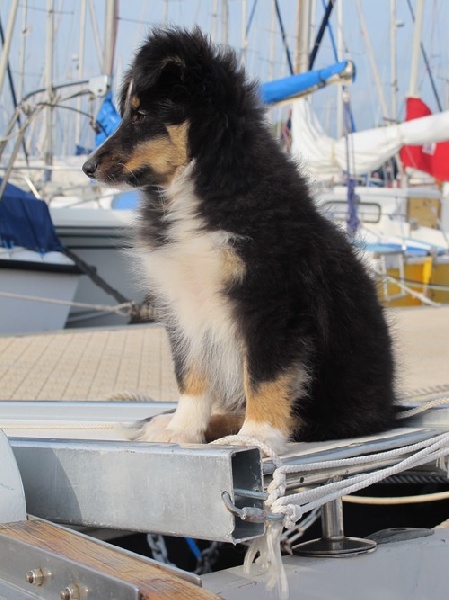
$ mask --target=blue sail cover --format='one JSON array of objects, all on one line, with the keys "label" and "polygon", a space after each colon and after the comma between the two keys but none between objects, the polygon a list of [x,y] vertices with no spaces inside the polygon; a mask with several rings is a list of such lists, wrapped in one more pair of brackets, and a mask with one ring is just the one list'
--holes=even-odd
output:
[{"label": "blue sail cover", "polygon": [[120,115],[118,114],[113,102],[112,96],[112,92],[108,92],[97,114],[96,121],[96,130],[97,130],[95,143],[97,147],[103,143],[117,128],[121,121]]},{"label": "blue sail cover", "polygon": [[30,194],[9,183],[7,183],[3,196],[0,200],[0,243],[4,246],[10,248],[17,246],[42,253],[60,250],[62,245],[56,234],[47,205],[44,201],[37,199]]},{"label": "blue sail cover", "polygon": [[314,88],[325,86],[329,79],[344,72],[348,65],[348,61],[342,61],[325,68],[295,75],[285,78],[268,82],[261,85],[261,89],[262,99],[265,104],[273,104],[313,91]]}]

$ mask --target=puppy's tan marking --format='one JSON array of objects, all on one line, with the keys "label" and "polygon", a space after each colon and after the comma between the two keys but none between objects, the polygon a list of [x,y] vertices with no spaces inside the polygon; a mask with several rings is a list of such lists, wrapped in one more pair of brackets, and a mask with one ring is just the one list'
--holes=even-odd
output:
[{"label": "puppy's tan marking", "polygon": [[187,121],[179,125],[173,125],[167,127],[168,134],[175,150],[174,155],[174,161],[177,166],[184,166],[188,161],[188,123]]},{"label": "puppy's tan marking", "polygon": [[149,167],[159,174],[166,174],[169,169],[170,154],[171,148],[171,144],[168,138],[158,138],[142,143],[136,146],[130,159],[125,163],[125,167],[132,171],[137,170],[143,167]]},{"label": "puppy's tan marking", "polygon": [[180,393],[189,395],[194,396],[198,396],[204,394],[206,389],[206,379],[199,373],[199,369],[191,368],[182,377],[179,383]]},{"label": "puppy's tan marking", "polygon": [[222,284],[227,285],[241,281],[244,277],[246,272],[246,268],[245,264],[237,254],[234,249],[230,248],[221,250],[222,270]]},{"label": "puppy's tan marking", "polygon": [[131,106],[133,109],[137,109],[139,108],[141,103],[140,99],[136,96],[133,96],[131,99]]},{"label": "puppy's tan marking", "polygon": [[131,157],[125,164],[126,169],[133,171],[143,167],[149,167],[158,174],[165,177],[168,183],[170,183],[179,167],[185,166],[188,160],[187,137],[188,123],[177,126],[169,126],[167,129],[168,133],[168,137],[160,137],[147,141],[136,146]]},{"label": "puppy's tan marking", "polygon": [[244,419],[244,413],[232,413],[230,414],[212,414],[208,427],[205,434],[206,441],[208,442],[230,435],[235,435],[243,425]]},{"label": "puppy's tan marking", "polygon": [[254,385],[251,381],[245,365],[244,382],[246,401],[246,420],[256,423],[269,423],[273,428],[278,430],[286,436],[289,436],[292,430],[292,424],[291,407],[292,403],[298,396],[305,378],[301,377],[300,369],[296,367],[278,376],[275,380]]}]

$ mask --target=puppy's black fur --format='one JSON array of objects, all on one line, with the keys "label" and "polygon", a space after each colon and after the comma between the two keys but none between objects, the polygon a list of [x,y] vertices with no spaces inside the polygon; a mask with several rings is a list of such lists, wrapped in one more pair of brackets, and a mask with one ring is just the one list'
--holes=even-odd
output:
[{"label": "puppy's black fur", "polygon": [[[163,424],[169,435],[146,431],[145,439],[176,441],[203,441],[211,413],[247,412],[242,432],[276,445],[280,438],[300,441],[359,436],[389,428],[393,420],[394,386],[394,363],[391,340],[375,287],[345,235],[319,213],[296,164],[285,155],[269,132],[256,85],[248,82],[232,51],[214,47],[199,30],[154,30],[136,55],[124,83],[121,99],[122,125],[89,160],[83,168],[89,176],[115,185],[124,183],[142,189],[135,245],[146,267],[146,277],[166,323],[171,340],[181,397],[188,397],[193,410],[191,418],[184,414]],[[194,414],[201,402],[202,409],[197,431]],[[185,297],[174,289],[182,276]],[[189,428],[197,432],[190,437],[184,435]]]}]

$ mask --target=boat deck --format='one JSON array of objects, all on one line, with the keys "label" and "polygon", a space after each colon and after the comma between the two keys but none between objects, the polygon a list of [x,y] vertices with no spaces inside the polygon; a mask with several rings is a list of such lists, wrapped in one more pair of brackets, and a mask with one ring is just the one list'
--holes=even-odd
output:
[{"label": "boat deck", "polygon": [[[107,329],[89,329],[67,330],[60,332],[0,337],[0,400],[62,400],[66,401],[137,400],[150,398],[157,401],[173,401],[178,397],[169,347],[164,328],[158,325],[134,325]],[[398,386],[401,393],[408,394],[417,389],[435,389],[449,385],[449,307],[437,307],[393,309],[388,312],[396,348],[398,367]]]}]

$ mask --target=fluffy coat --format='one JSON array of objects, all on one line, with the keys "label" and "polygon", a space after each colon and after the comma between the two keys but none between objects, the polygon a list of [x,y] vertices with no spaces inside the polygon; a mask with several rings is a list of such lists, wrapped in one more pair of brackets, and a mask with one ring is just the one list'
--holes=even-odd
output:
[{"label": "fluffy coat", "polygon": [[344,233],[319,213],[298,168],[273,139],[267,125],[256,84],[248,82],[232,51],[211,45],[200,30],[154,30],[137,53],[126,76],[121,97],[122,125],[89,159],[83,167],[88,176],[113,185],[126,185],[142,189],[134,240],[143,275],[170,338],[180,395],[176,414],[159,416],[142,427],[141,438],[152,441],[201,442],[215,435],[239,431],[281,449],[287,440],[304,441],[367,435],[389,427],[394,417],[394,362],[390,336],[375,287]]}]

